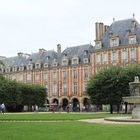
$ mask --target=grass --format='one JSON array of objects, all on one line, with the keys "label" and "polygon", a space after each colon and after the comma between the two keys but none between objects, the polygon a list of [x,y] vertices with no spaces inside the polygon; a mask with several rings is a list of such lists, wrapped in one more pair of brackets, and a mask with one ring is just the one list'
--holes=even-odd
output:
[{"label": "grass", "polygon": [[[104,124],[87,123],[83,122],[73,121],[69,121],[71,122],[0,122],[0,140],[33,140],[31,139],[38,140],[93,140],[137,140],[140,136],[139,129],[140,131],[140,125],[134,125]],[[87,114],[69,113],[71,114],[58,113],[36,114],[38,113],[35,114],[3,114],[5,115],[0,114],[0,119],[5,120],[3,119],[24,120],[76,120],[90,118],[99,118],[115,116],[121,116],[117,114]],[[120,115],[123,116],[125,115]]]},{"label": "grass", "polygon": [[100,118],[115,116],[120,116],[120,114],[94,114],[92,113],[93,114],[86,113],[88,114],[77,113],[73,114],[73,113],[66,114],[68,113],[50,113],[44,114],[34,113],[32,114],[3,114],[5,115],[0,114],[0,120],[74,120],[85,119]]},{"label": "grass", "polygon": [[0,140],[33,140],[31,139],[38,140],[137,140],[140,136],[139,129],[140,131],[140,125],[122,125],[102,124],[94,124],[79,122],[50,122],[46,123],[40,122],[38,123],[34,122],[20,123],[22,122],[16,123],[18,122],[12,123],[7,123],[1,122],[0,125]]}]

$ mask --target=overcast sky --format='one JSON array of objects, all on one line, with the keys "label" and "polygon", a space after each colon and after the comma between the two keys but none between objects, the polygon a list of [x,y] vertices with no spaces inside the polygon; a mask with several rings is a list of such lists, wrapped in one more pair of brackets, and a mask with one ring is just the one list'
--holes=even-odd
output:
[{"label": "overcast sky", "polygon": [[138,0],[77,0],[0,0],[0,56],[4,56],[8,57],[12,56],[16,56],[18,52],[28,53],[32,53],[37,52],[39,48],[43,48],[47,50],[56,50],[57,44],[62,44],[62,51],[67,47],[75,46],[85,44],[92,43],[94,46],[95,34],[95,22],[102,22],[109,25],[113,22],[113,18],[115,18],[115,21],[125,19],[132,18],[133,12],[137,20],[140,24],[140,1]]}]

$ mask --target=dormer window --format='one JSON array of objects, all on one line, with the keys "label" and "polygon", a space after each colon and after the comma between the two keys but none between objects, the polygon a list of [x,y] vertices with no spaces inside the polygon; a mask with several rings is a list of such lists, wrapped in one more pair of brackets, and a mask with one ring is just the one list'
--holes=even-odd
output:
[{"label": "dormer window", "polygon": [[49,64],[47,63],[45,63],[44,66],[44,68],[48,68]]},{"label": "dormer window", "polygon": [[62,61],[62,65],[65,66],[69,65],[68,64],[68,59],[63,59]]},{"label": "dormer window", "polygon": [[96,41],[95,46],[96,49],[101,49],[101,45],[102,47],[101,42],[102,41]]},{"label": "dormer window", "polygon": [[12,71],[15,72],[17,71],[17,66],[13,66]]},{"label": "dormer window", "polygon": [[50,56],[48,56],[47,55],[46,60],[49,60],[50,58]]},{"label": "dormer window", "polygon": [[80,63],[78,62],[79,58],[78,57],[74,57],[73,59],[72,57],[72,64],[74,65]]},{"label": "dormer window", "polygon": [[20,66],[19,67],[19,71],[23,71],[24,70],[24,66],[22,65]]},{"label": "dormer window", "polygon": [[129,36],[129,44],[136,44],[136,35],[132,35],[134,36]]},{"label": "dormer window", "polygon": [[115,36],[117,37],[111,37],[110,40],[110,47],[120,46],[119,45],[119,37]]},{"label": "dormer window", "polygon": [[6,72],[10,72],[11,71],[11,67],[9,65],[6,69]]},{"label": "dormer window", "polygon": [[54,59],[53,64],[53,65],[55,68],[58,64],[56,60],[57,59]]},{"label": "dormer window", "polygon": [[5,69],[3,68],[1,68],[1,72],[4,73],[5,71]]},{"label": "dormer window", "polygon": [[41,65],[40,63],[36,63],[35,66],[36,69],[40,69]]},{"label": "dormer window", "polygon": [[88,50],[84,50],[84,55],[88,55]]},{"label": "dormer window", "polygon": [[27,70],[32,70],[33,68],[33,64],[28,64]]},{"label": "dormer window", "polygon": [[88,58],[84,58],[83,61],[86,65],[87,62],[88,64],[89,62]]}]

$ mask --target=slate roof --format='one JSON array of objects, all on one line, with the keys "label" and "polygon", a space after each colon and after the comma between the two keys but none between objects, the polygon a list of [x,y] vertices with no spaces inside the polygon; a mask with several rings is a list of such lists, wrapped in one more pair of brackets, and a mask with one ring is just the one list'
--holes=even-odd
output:
[{"label": "slate roof", "polygon": [[75,56],[79,57],[81,61],[80,62],[81,64],[84,57],[85,57],[84,52],[87,51],[87,56],[86,57],[90,58],[91,54],[93,51],[93,46],[90,44],[84,44],[86,45],[81,45],[73,47],[69,47],[65,49],[62,53],[62,55],[65,55],[70,59]]},{"label": "slate roof", "polygon": [[53,60],[56,59],[57,59],[57,53],[54,51],[53,51],[49,50],[51,51],[46,51],[42,53],[38,52],[37,53],[33,53],[27,60],[27,65],[29,62],[30,61],[33,63],[39,63],[44,64],[45,63],[52,64]]},{"label": "slate roof", "polygon": [[110,47],[109,41],[109,37],[110,33],[111,33],[116,36],[119,36],[120,41],[120,45],[122,46],[124,45],[128,45],[129,41],[128,40],[128,33],[130,32],[136,34],[137,38],[137,43],[140,43],[140,27],[139,23],[135,20],[136,26],[135,27],[134,31],[132,31],[132,20],[133,20],[135,19],[125,19],[127,20],[122,20],[113,22],[109,27],[108,29],[104,34],[101,41],[102,41],[103,48],[107,48]]},{"label": "slate roof", "polygon": [[15,66],[26,65],[27,58],[25,57],[27,56],[14,56],[16,57],[11,57],[3,59],[4,64],[7,66]]},{"label": "slate roof", "polygon": [[[18,66],[22,65],[27,66],[30,62],[34,64],[37,63],[41,63],[41,65],[46,64],[44,63],[48,63],[50,67],[53,67],[53,64],[54,58],[58,64],[58,67],[61,66],[61,63],[64,55],[67,55],[67,58],[70,59],[75,56],[79,57],[80,59],[81,60],[85,57],[84,52],[85,51],[87,51],[88,52],[86,57],[90,58],[90,56],[93,50],[93,46],[91,44],[87,44],[85,45],[81,45],[73,47],[66,48],[61,54],[58,53],[52,50],[48,51],[45,51],[41,53],[40,52],[34,53],[29,56],[28,57],[23,55],[21,56],[17,56],[13,57],[5,58],[3,61],[6,67],[7,66]],[[82,61],[79,62],[83,63],[82,62]]]}]

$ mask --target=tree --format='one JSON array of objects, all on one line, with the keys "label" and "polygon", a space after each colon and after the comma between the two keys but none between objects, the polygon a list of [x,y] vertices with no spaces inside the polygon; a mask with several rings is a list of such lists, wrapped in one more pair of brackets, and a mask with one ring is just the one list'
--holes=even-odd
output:
[{"label": "tree", "polygon": [[124,96],[128,96],[130,95],[129,88],[129,79],[132,79],[127,75],[129,70],[128,68],[128,71],[121,67],[117,66],[113,66],[107,69],[104,69],[100,71],[96,74],[93,76],[92,76],[87,85],[86,90],[87,93],[90,97],[93,104],[101,105],[102,104],[110,104],[110,113],[113,113],[113,105],[117,105],[119,111],[119,106],[121,103],[123,95]]},{"label": "tree", "polygon": [[20,88],[23,100],[23,103],[21,104],[28,105],[29,111],[32,111],[32,106],[36,105],[41,106],[43,106],[45,102],[46,97],[47,93],[46,95],[46,90],[45,88],[40,86],[41,85],[30,85],[23,84],[19,85],[21,86]]},{"label": "tree", "polygon": [[40,86],[41,85],[29,85],[21,83],[18,83],[15,81],[8,80],[6,79],[0,74],[0,103],[5,103],[7,111],[11,111],[13,112],[18,111],[22,111],[24,105],[28,105],[31,112],[31,106],[36,105],[40,106],[44,105],[46,97],[46,92],[45,88]]}]

